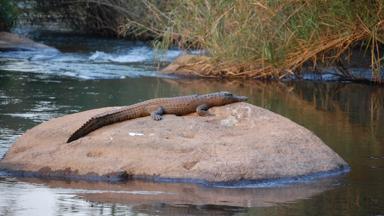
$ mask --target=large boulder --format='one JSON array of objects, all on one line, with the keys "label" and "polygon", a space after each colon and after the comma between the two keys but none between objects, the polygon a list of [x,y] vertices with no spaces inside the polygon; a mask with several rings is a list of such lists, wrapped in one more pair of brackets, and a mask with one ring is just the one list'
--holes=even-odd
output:
[{"label": "large boulder", "polygon": [[56,49],[40,43],[35,42],[32,40],[12,33],[6,32],[0,32],[0,51],[29,51],[42,50],[57,51]]},{"label": "large boulder", "polygon": [[200,181],[213,182],[235,182],[241,180],[258,180],[288,178],[330,172],[348,170],[348,164],[334,152],[310,131],[286,118],[262,108],[246,103],[237,103],[209,109],[213,116],[201,117],[194,114],[183,116],[165,115],[162,121],[154,121],[149,117],[140,118],[126,121],[103,127],[82,138],[70,143],[65,143],[69,136],[92,116],[115,108],[102,108],[64,116],[43,123],[29,130],[17,140],[0,163],[0,168],[23,173],[31,173],[59,177],[106,177],[118,175],[135,178],[147,178],[161,180]]}]

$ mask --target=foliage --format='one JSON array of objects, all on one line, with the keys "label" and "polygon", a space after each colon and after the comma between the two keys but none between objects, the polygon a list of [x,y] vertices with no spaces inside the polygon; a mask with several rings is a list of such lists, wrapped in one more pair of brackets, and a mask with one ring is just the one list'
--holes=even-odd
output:
[{"label": "foliage", "polygon": [[8,30],[11,28],[15,21],[17,17],[18,13],[16,6],[14,2],[10,0],[0,0],[0,30]]},{"label": "foliage", "polygon": [[149,1],[145,0],[140,1],[134,0],[36,0],[37,4],[35,8],[38,12],[52,19],[53,18],[59,19],[58,21],[68,24],[78,31],[95,34],[108,35],[115,35],[123,37],[146,39],[152,39],[161,33],[164,26],[160,25],[167,22],[161,21],[163,12],[168,11],[168,8],[172,6],[171,0],[161,0],[163,1],[153,0]]}]

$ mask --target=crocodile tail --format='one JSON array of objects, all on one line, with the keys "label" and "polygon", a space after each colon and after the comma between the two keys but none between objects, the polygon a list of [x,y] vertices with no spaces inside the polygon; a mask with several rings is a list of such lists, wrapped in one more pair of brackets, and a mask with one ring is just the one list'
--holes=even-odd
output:
[{"label": "crocodile tail", "polygon": [[93,117],[90,119],[78,129],[71,135],[67,141],[67,143],[69,143],[80,138],[85,136],[91,132],[101,127],[99,122],[100,122],[98,118]]},{"label": "crocodile tail", "polygon": [[82,126],[71,135],[67,141],[67,143],[69,143],[80,138],[85,136],[95,130],[102,127],[113,123],[118,122],[118,120],[111,118],[114,114],[115,115],[120,113],[106,113],[108,114],[104,114],[93,117],[90,119]]},{"label": "crocodile tail", "polygon": [[137,109],[136,107],[128,106],[129,107],[124,107],[117,109],[105,112],[94,116],[90,119],[71,135],[67,141],[67,143],[69,143],[82,137],[83,137],[97,129],[102,127],[108,125],[127,120],[148,115],[145,111],[141,109]]}]

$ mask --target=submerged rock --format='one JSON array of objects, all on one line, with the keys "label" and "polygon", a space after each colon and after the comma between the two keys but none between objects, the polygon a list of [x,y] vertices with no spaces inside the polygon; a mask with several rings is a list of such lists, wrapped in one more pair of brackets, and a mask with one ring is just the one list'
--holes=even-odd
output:
[{"label": "submerged rock", "polygon": [[35,42],[32,40],[12,33],[6,32],[0,32],[0,51],[27,51],[44,50],[57,51],[56,49],[40,43]]},{"label": "submerged rock", "polygon": [[120,175],[125,177],[188,181],[231,182],[242,180],[258,180],[288,178],[332,171],[339,171],[348,167],[347,163],[311,132],[286,118],[262,108],[246,103],[237,103],[219,107],[209,109],[215,116],[201,117],[194,114],[186,116],[165,115],[162,121],[154,121],[149,117],[135,119],[103,127],[82,138],[70,143],[65,143],[69,136],[92,116],[115,108],[112,107],[92,110],[60,117],[41,124],[29,130],[16,141],[0,164],[0,168],[28,173],[59,177],[84,177],[111,176]]}]

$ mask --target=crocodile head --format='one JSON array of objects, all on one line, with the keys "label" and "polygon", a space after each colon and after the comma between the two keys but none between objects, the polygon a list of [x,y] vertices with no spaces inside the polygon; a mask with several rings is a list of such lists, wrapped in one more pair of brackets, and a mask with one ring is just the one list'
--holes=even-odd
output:
[{"label": "crocodile head", "polygon": [[245,96],[241,96],[235,95],[231,93],[226,91],[216,93],[219,95],[217,95],[219,99],[221,104],[228,104],[238,102],[246,101],[248,98]]},{"label": "crocodile head", "polygon": [[229,92],[225,91],[221,92],[218,93],[221,94],[224,100],[227,100],[231,102],[237,102],[246,101],[248,98],[245,96],[241,96],[235,95]]}]

